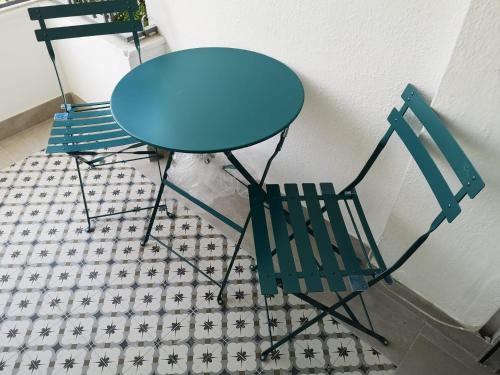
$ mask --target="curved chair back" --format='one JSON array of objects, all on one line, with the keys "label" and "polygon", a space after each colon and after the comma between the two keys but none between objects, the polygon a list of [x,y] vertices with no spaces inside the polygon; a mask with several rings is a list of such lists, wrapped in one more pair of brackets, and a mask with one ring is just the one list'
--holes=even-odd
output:
[{"label": "curved chair back", "polygon": [[[482,189],[485,185],[479,174],[454,138],[446,128],[440,118],[426,102],[414,86],[409,84],[403,92],[402,97],[405,102],[401,110],[393,109],[388,118],[391,127],[402,140],[426,179],[442,210],[448,222],[452,222],[461,212],[459,202],[466,194],[473,199]],[[403,116],[409,107],[413,112],[446,159],[462,186],[459,192],[454,194],[430,154],[423,145],[420,138],[414,132]]]},{"label": "curved chair back", "polygon": [[[38,20],[40,27],[35,33],[37,40],[45,42],[50,57],[53,63],[55,69],[65,106],[66,112],[68,108],[56,63],[55,53],[51,41],[56,40],[123,33],[132,33],[134,41],[139,57],[140,62],[142,62],[138,32],[142,31],[142,24],[139,20],[134,20],[134,14],[138,9],[138,4],[136,0],[112,0],[108,1],[104,1],[48,6],[28,8],[29,15],[31,20]],[[45,21],[51,19],[111,13],[124,12],[125,10],[128,14],[129,21],[122,21],[112,20],[102,23],[93,23],[87,24],[48,28]]]}]

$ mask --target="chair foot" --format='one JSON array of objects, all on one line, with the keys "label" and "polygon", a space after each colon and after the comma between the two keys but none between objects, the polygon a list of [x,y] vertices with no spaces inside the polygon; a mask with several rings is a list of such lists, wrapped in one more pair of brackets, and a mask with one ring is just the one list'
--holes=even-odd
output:
[{"label": "chair foot", "polygon": [[265,351],[261,353],[260,356],[260,360],[262,361],[266,361],[268,354],[269,353],[266,353]]},{"label": "chair foot", "polygon": [[86,231],[87,233],[91,233],[95,231],[95,228],[91,227],[88,227]]},{"label": "chair foot", "polygon": [[224,301],[221,295],[220,294],[217,298],[217,301],[220,306],[223,306],[224,305]]},{"label": "chair foot", "polygon": [[145,247],[147,243],[147,241],[148,240],[144,239],[140,242],[140,246],[142,247]]},{"label": "chair foot", "polygon": [[251,271],[255,272],[257,269],[257,265],[250,265],[250,267],[249,267]]},{"label": "chair foot", "polygon": [[176,215],[167,211],[167,214],[168,218],[173,219],[177,218],[176,217]]}]

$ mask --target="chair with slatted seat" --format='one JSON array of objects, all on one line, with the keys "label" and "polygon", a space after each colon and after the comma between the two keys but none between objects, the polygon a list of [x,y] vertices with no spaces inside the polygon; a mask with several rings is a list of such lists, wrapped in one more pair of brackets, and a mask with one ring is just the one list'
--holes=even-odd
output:
[{"label": "chair with slatted seat", "polygon": [[[424,100],[415,87],[409,84],[402,95],[404,102],[400,110],[393,109],[388,118],[390,126],[357,177],[344,189],[336,191],[332,183],[321,183],[318,190],[315,184],[305,183],[300,187],[295,184],[285,184],[283,190],[279,185],[271,184],[262,188],[257,185],[249,186],[250,212],[255,242],[256,258],[261,293],[265,296],[266,308],[268,298],[277,294],[280,288],[286,294],[292,294],[321,311],[316,317],[309,319],[298,328],[275,342],[269,328],[271,345],[260,354],[263,360],[280,346],[323,318],[330,315],[336,320],[353,327],[387,345],[387,339],[374,331],[363,300],[362,305],[367,315],[368,326],[362,324],[349,307],[348,303],[381,281],[392,284],[391,274],[403,265],[438,227],[445,220],[451,222],[462,212],[459,204],[464,197],[474,198],[484,187],[483,180],[436,113]],[[385,263],[373,236],[356,190],[357,185],[362,181],[394,133],[398,135],[418,166],[440,206],[440,210],[427,231],[415,240],[396,262],[389,267]],[[461,188],[454,194],[431,156],[404,116],[408,109],[415,115],[447,161],[448,165],[458,178]],[[311,296],[313,292],[326,292],[336,293],[339,301],[328,307]],[[347,228],[350,221],[358,240],[351,238]],[[364,231],[367,244],[361,238]],[[345,313],[340,313],[339,308],[344,308]]]},{"label": "chair with slatted seat", "polygon": [[[84,163],[92,169],[106,165],[148,158],[160,160],[160,156],[157,151],[139,150],[144,144],[135,139],[122,130],[113,118],[109,101],[77,104],[68,104],[56,62],[56,56],[52,45],[52,41],[64,39],[127,33],[131,33],[141,64],[142,62],[139,37],[138,33],[143,29],[140,21],[134,19],[134,14],[138,9],[138,4],[136,0],[112,0],[106,1],[35,7],[27,9],[31,19],[39,22],[40,29],[35,30],[37,40],[45,43],[50,58],[54,67],[60,89],[63,103],[61,107],[63,112],[55,114],[53,125],[46,149],[46,154],[54,154],[65,153],[75,158],[77,169],[88,226],[88,231],[92,231],[91,219],[121,214],[128,212],[152,208],[146,207],[119,212],[112,212],[100,215],[90,216],[85,193],[80,167],[80,163]],[[113,16],[108,22],[83,24],[58,27],[47,27],[46,21],[81,16],[90,16],[100,14],[115,14],[119,12],[127,12],[128,20],[122,21],[114,20]],[[111,156],[127,155],[128,159],[113,160],[109,161]]]}]

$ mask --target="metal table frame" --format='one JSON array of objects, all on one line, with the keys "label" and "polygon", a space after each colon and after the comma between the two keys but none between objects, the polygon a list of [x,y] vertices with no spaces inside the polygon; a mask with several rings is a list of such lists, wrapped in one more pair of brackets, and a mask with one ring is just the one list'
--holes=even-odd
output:
[{"label": "metal table frame", "polygon": [[[153,209],[145,236],[141,243],[142,247],[146,245],[150,238],[152,238],[168,250],[172,252],[189,265],[206,277],[220,288],[217,300],[220,305],[224,304],[223,295],[231,271],[242,244],[243,239],[250,222],[250,211],[247,215],[243,226],[241,226],[229,218],[187,192],[172,182],[168,180],[168,171],[171,166],[174,154],[173,150],[169,155],[165,166],[159,191]],[[151,234],[154,223],[164,191],[166,185],[167,186],[195,204],[233,229],[240,233],[235,249],[222,282],[217,281],[211,277],[189,260],[176,251],[170,246]],[[288,127],[281,131],[279,140],[274,151],[267,162],[259,182],[253,177],[234,155],[230,150],[223,152],[230,162],[251,185],[257,185],[262,188],[272,163],[272,162],[281,150],[288,132]],[[167,215],[171,218],[171,214],[167,211]]]}]

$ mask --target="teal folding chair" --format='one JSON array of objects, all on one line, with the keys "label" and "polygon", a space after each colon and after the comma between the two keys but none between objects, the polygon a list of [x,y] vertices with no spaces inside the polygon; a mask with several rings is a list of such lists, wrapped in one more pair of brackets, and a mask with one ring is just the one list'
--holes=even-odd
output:
[{"label": "teal folding chair", "polygon": [[[260,354],[263,361],[281,345],[328,315],[369,335],[386,345],[388,341],[374,330],[363,300],[361,300],[370,327],[361,324],[347,303],[382,280],[392,284],[391,274],[403,265],[438,227],[445,219],[450,223],[462,212],[459,204],[466,195],[473,199],[484,187],[483,180],[438,116],[425,101],[414,86],[408,85],[402,95],[404,103],[401,109],[393,109],[388,118],[390,126],[359,174],[346,188],[336,192],[332,183],[319,184],[320,192],[313,183],[303,183],[301,189],[295,184],[284,184],[284,191],[276,184],[267,185],[264,189],[255,184],[249,187],[250,211],[254,235],[257,266],[261,293],[265,296],[266,306],[268,297],[276,295],[279,287],[287,294],[292,294],[321,311],[319,315],[311,319],[283,338],[275,342],[269,328],[271,346]],[[394,133],[398,135],[417,164],[435,196],[441,209],[427,231],[419,237],[392,266],[387,267],[375,241],[364,213],[356,188],[366,175]],[[409,108],[413,112],[440,150],[462,185],[457,193],[453,193],[431,156],[412,129],[404,116]],[[328,307],[312,297],[310,293],[330,291],[337,294],[338,302]],[[346,226],[346,220],[350,220],[362,250],[357,253]],[[269,207],[270,226],[272,230],[268,233],[268,219],[264,210]],[[365,234],[368,244],[363,243],[361,232]],[[330,223],[325,225],[324,217],[325,212]],[[349,292],[341,297],[339,292]],[[338,311],[343,306],[345,314]],[[344,214],[341,209],[342,204],[345,208]],[[272,242],[277,247],[272,250]]]},{"label": "teal folding chair", "polygon": [[[45,43],[55,70],[63,101],[63,112],[55,114],[51,133],[46,150],[47,154],[65,153],[75,158],[89,232],[92,231],[91,219],[94,219],[152,208],[148,207],[90,216],[85,193],[80,167],[80,163],[85,163],[91,168],[101,167],[105,165],[149,158],[160,160],[159,152],[137,149],[145,144],[133,138],[120,128],[112,116],[109,101],[79,104],[68,104],[57,67],[55,53],[51,42],[56,40],[123,33],[132,33],[134,42],[138,53],[140,64],[142,60],[138,32],[142,31],[142,25],[140,21],[134,19],[134,13],[138,8],[137,0],[113,0],[106,1],[35,7],[28,9],[30,18],[39,22],[40,29],[35,31],[37,40]],[[129,17],[129,21],[116,21],[112,19],[108,22],[49,28],[46,24],[46,20],[89,15],[114,13],[127,11]],[[114,155],[133,155],[124,160],[116,161],[107,161]]]}]

